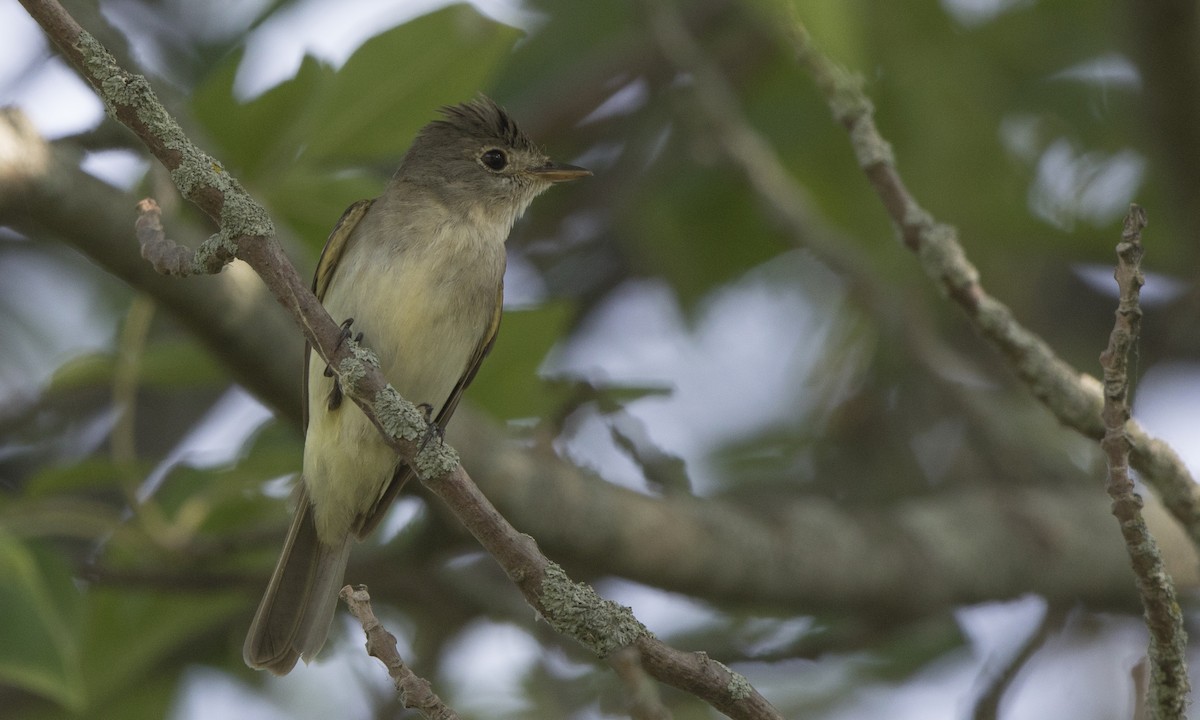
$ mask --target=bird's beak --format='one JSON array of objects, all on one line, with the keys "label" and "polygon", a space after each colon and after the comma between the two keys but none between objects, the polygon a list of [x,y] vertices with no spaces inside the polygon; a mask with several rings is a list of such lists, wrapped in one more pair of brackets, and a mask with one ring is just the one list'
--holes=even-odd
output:
[{"label": "bird's beak", "polygon": [[558,163],[550,161],[543,166],[531,169],[528,172],[541,180],[553,183],[565,182],[593,175],[591,171],[584,168],[563,163]]}]

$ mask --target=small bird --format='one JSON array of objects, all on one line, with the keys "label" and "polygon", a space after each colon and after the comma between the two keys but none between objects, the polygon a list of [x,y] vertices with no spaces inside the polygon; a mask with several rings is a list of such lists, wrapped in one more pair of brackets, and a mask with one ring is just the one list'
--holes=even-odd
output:
[{"label": "small bird", "polygon": [[[501,318],[506,237],[533,199],[554,184],[591,175],[587,169],[549,161],[498,104],[482,95],[471,101],[441,109],[442,117],[420,130],[381,197],[351,204],[333,229],[321,253],[312,290],[332,316],[359,330],[378,358],[383,375],[404,398],[429,407],[432,433],[443,429],[495,341]],[[380,521],[412,471],[390,448],[354,402],[345,402],[338,382],[306,347],[305,406],[306,437],[297,504],[284,547],[244,643],[244,661],[251,667],[287,675],[300,657],[309,662],[325,644],[352,543],[367,536]]]}]

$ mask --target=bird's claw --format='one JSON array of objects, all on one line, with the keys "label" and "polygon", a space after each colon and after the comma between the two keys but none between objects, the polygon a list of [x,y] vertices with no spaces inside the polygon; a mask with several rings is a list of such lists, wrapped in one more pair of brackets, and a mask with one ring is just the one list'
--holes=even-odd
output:
[{"label": "bird's claw", "polygon": [[427,427],[424,437],[417,451],[422,452],[431,440],[436,436],[440,443],[444,443],[444,429],[433,420],[433,408],[431,404],[427,403],[420,403],[416,407],[422,411]]},{"label": "bird's claw", "polygon": [[[340,324],[341,331],[333,350],[334,353],[341,349],[346,340],[353,338],[354,342],[361,343],[364,337],[362,332],[357,333],[357,335],[353,335],[350,329],[354,322],[354,318],[348,318]],[[327,365],[323,375],[326,377],[334,377],[334,372],[331,367]]]},{"label": "bird's claw", "polygon": [[[354,342],[361,343],[363,336],[362,331],[353,336],[350,328],[354,322],[354,318],[348,318],[341,323],[341,331],[333,350],[334,353],[338,352],[346,340],[353,338]],[[339,383],[335,377],[327,402],[328,409],[332,411],[337,409],[341,406],[344,396]],[[335,373],[331,366],[327,365],[323,373],[325,377],[334,377]]]}]

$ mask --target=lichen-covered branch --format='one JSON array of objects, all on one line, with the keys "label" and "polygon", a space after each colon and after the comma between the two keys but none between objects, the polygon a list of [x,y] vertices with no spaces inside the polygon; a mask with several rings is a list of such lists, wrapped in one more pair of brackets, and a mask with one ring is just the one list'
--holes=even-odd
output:
[{"label": "lichen-covered branch", "polygon": [[[189,262],[185,252],[166,250],[164,268],[213,273],[235,256],[252,266],[281,305],[290,311],[319,356],[336,371],[346,393],[361,407],[391,445],[501,565],[531,603],[557,630],[568,634],[603,657],[627,645],[637,645],[647,671],[657,679],[695,694],[731,717],[752,720],[783,718],[743,677],[700,653],[682,653],[654,638],[627,610],[601,598],[590,587],[574,583],[541,553],[533,539],[518,532],[481,493],[459,463],[456,451],[441,443],[423,444],[426,428],[424,415],[386,383],[367,353],[353,341],[340,341],[340,331],[281,251],[267,215],[217,161],[195,147],[154,96],[145,78],[125,72],[98,42],[80,27],[56,0],[20,0],[70,62],[98,92],[110,113],[135,132],[171,173],[182,194],[217,221],[220,231]],[[138,233],[151,243],[166,241],[153,202],[142,205]]]},{"label": "lichen-covered branch", "polygon": [[[46,141],[20,109],[12,107],[0,109],[0,144],[7,149],[0,158],[0,225],[8,226],[37,242],[52,239],[72,246],[105,271],[152,297],[231,370],[238,383],[249,389],[284,418],[298,425],[301,417],[297,377],[301,377],[302,342],[288,313],[268,296],[264,285],[250,280],[251,268],[240,262],[215,275],[196,276],[183,283],[159,274],[141,257],[137,245],[128,238],[133,201],[127,195],[79,168],[79,147],[71,140]],[[293,352],[263,353],[263,348],[294,348]],[[188,239],[196,238],[197,230],[187,228]],[[126,131],[128,140],[136,140]]]},{"label": "lichen-covered branch", "polygon": [[563,570],[543,555],[532,538],[517,531],[495,508],[459,465],[449,474],[426,480],[425,485],[453,510],[456,517],[499,563],[527,600],[555,630],[571,637],[603,658],[628,645],[636,648],[648,673],[656,679],[696,695],[730,717],[751,719],[782,718],[778,711],[742,676],[702,653],[682,652],[658,640],[634,617],[631,611],[599,596],[590,586],[572,581]]},{"label": "lichen-covered branch", "polygon": [[220,231],[206,255],[210,264],[195,267],[194,272],[215,272],[233,257],[235,248],[231,241],[242,237],[265,238],[275,235],[272,224],[265,211],[216,160],[196,147],[158,100],[145,77],[127,72],[97,39],[83,29],[59,3],[21,0],[27,11],[41,26],[71,64],[97,92],[110,115],[132,130],[168,171],[183,196],[194,203],[218,223]]},{"label": "lichen-covered branch", "polygon": [[[872,104],[862,89],[860,80],[819,52],[802,23],[795,21],[795,42],[798,58],[822,91],[836,120],[845,127],[862,169],[900,233],[904,245],[917,255],[927,275],[963,310],[977,331],[999,351],[1017,377],[1024,382],[1035,397],[1065,425],[1098,441],[1105,432],[1100,417],[1104,397],[1098,380],[1063,361],[1045,341],[1019,323],[1005,305],[985,291],[975,267],[970,263],[953,227],[937,222],[908,191],[895,164],[891,149],[874,124]],[[1124,428],[1133,443],[1131,464],[1157,492],[1164,505],[1185,528],[1196,545],[1200,546],[1200,488],[1180,458],[1168,444],[1151,436],[1133,419]]]},{"label": "lichen-covered branch", "polygon": [[[802,24],[796,18],[796,46],[800,62],[816,80],[836,120],[846,128],[859,163],[895,225],[905,246],[917,255],[928,276],[965,311],[979,332],[1001,351],[1016,374],[1061,422],[1093,438],[1107,437],[1100,415],[1105,400],[1098,381],[1063,362],[1043,340],[1020,325],[1005,306],[985,291],[953,228],[935,221],[909,193],[899,173],[890,144],[881,135],[873,122],[873,108],[858,79],[818,51]],[[662,53],[696,80],[691,85],[699,105],[725,155],[741,168],[750,184],[795,236],[804,237],[811,224],[805,196],[762,137],[740,116],[736,95],[686,31],[682,21],[670,3],[646,3]],[[1174,451],[1129,420],[1127,410],[1117,426],[1127,454],[1132,447],[1134,464],[1159,492],[1165,505],[1186,528],[1194,545],[1200,545],[1200,491]],[[842,250],[832,247],[820,234],[813,248],[835,268],[854,277],[859,273]],[[1172,599],[1161,603],[1162,644],[1179,613]],[[1170,667],[1182,667],[1182,639],[1173,634],[1172,654]],[[1149,535],[1139,517],[1139,552],[1146,553]],[[1169,679],[1186,684],[1186,674],[1177,670]],[[1156,553],[1155,577],[1166,577]]]},{"label": "lichen-covered branch", "polygon": [[[861,80],[820,52],[798,18],[794,18],[797,57],[822,91],[835,119],[846,128],[858,161],[908,249],[915,253],[927,275],[966,313],[976,330],[1001,353],[1014,373],[1061,423],[1097,441],[1105,434],[1100,417],[1103,399],[1099,381],[1064,362],[1045,341],[1019,323],[1006,305],[987,293],[951,226],[937,222],[908,191],[898,171],[892,149],[874,124],[872,103],[862,89]],[[670,3],[646,3],[662,50],[681,68],[697,77],[693,87],[700,109],[712,126],[725,154],[743,169],[746,179],[793,235],[803,238],[834,269],[856,279],[860,275],[854,249],[839,246],[825,233],[814,233],[810,202],[764,139],[740,116],[735,95],[703,56]],[[1151,436],[1132,419],[1125,427],[1134,444],[1132,463],[1200,548],[1200,489],[1175,451],[1163,441]]]},{"label": "lichen-covered branch", "polygon": [[1187,637],[1174,586],[1162,560],[1156,540],[1150,533],[1141,512],[1142,501],[1135,491],[1129,468],[1129,459],[1132,443],[1124,429],[1130,415],[1128,357],[1138,338],[1142,313],[1139,303],[1140,289],[1145,282],[1139,264],[1144,252],[1140,234],[1146,223],[1146,215],[1138,205],[1132,205],[1126,219],[1122,239],[1117,248],[1118,262],[1115,275],[1119,290],[1119,303],[1108,345],[1100,358],[1104,379],[1104,408],[1102,413],[1105,431],[1101,445],[1108,461],[1108,492],[1112,500],[1112,511],[1118,520],[1131,561],[1150,633],[1149,661],[1150,681],[1146,707],[1151,720],[1171,720],[1185,717],[1190,689],[1186,661]]},{"label": "lichen-covered branch", "polygon": [[[58,2],[51,0],[22,0],[23,5],[74,67],[99,94],[109,113],[132,130],[167,169],[182,194],[204,211],[218,224],[218,231],[193,253],[167,240],[154,201],[141,204],[137,230],[144,254],[160,273],[183,275],[216,272],[237,256],[256,271],[277,301],[291,313],[315,350],[329,366],[348,370],[358,391],[352,397],[384,431],[385,438],[407,458],[413,455],[426,429],[422,414],[387,385],[378,369],[362,362],[354,342],[339,343],[340,331],[284,255],[267,213],[217,161],[194,145],[156,97],[145,78],[122,69],[100,43],[80,27]],[[452,449],[441,449],[422,461],[447,470],[458,463]],[[380,422],[380,405],[393,409]]]}]

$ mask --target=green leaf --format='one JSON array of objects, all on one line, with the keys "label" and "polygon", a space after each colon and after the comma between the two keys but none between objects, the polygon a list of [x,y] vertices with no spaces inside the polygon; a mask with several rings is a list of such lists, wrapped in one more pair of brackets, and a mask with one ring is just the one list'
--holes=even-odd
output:
[{"label": "green leaf", "polygon": [[[154,340],[147,348],[140,359],[139,380],[145,386],[171,389],[209,385],[226,381],[227,375],[206,350],[190,337]],[[115,355],[105,352],[98,352],[79,356],[68,361],[58,368],[51,379],[49,389],[55,392],[64,392],[98,386],[111,386],[116,365]]]},{"label": "green leaf", "polygon": [[540,417],[560,406],[569,389],[566,385],[545,383],[539,378],[538,370],[544,358],[568,326],[575,310],[568,302],[553,302],[529,309],[505,311],[497,341],[468,392],[468,400],[499,418]]},{"label": "green leaf", "polygon": [[304,57],[295,76],[245,103],[239,103],[234,98],[233,83],[243,55],[237,52],[217,68],[193,96],[192,111],[219,146],[216,150],[220,160],[247,185],[271,184],[273,171],[292,162],[306,138],[312,132],[311,107],[332,80],[334,69],[309,56]]},{"label": "green leaf", "polygon": [[89,615],[84,650],[84,668],[93,707],[103,707],[117,701],[125,694],[138,692],[142,684],[165,673],[175,678],[178,671],[178,656],[185,655],[197,660],[204,658],[205,651],[220,652],[225,642],[224,634],[210,632],[230,622],[233,616],[245,611],[245,597],[235,593],[192,593],[158,594],[94,586],[89,593]]},{"label": "green leaf", "polygon": [[73,585],[69,569],[59,555],[22,542],[0,529],[0,609],[0,684],[9,684],[46,697],[76,713],[85,708],[86,696],[81,670],[79,638],[81,634],[79,593]]},{"label": "green leaf", "polygon": [[[732,177],[728,167],[692,168],[657,185],[660,191],[637,199],[634,220],[620,235],[627,240],[626,251],[638,258],[638,267],[668,280],[688,309],[715,287],[786,250],[782,240],[767,224],[748,194],[740,178]],[[675,208],[688,208],[688,212],[678,212]]]},{"label": "green leaf", "polygon": [[95,456],[67,464],[45,466],[39,469],[31,478],[26,486],[25,497],[32,499],[82,491],[112,491],[129,481],[130,477],[143,477],[153,466],[147,461],[140,461],[134,466],[120,466],[107,457]]},{"label": "green leaf", "polygon": [[443,105],[467,100],[487,85],[502,59],[509,54],[521,32],[488,19],[467,5],[456,5],[419,18],[372,38],[355,52],[337,74],[328,94],[317,107],[315,131],[303,153],[311,161],[344,161],[349,158],[398,157],[408,147],[416,130],[432,119],[434,110]]},{"label": "green leaf", "polygon": [[307,165],[298,165],[264,191],[264,199],[273,209],[273,215],[276,220],[290,227],[312,247],[314,258],[328,235],[344,211],[355,201],[380,195],[384,183],[380,177],[364,173],[348,174],[332,177],[327,173]]},{"label": "green leaf", "polygon": [[[590,83],[607,83],[614,79],[608,72],[619,72],[628,68],[629,59],[652,53],[653,46],[629,31],[644,25],[644,15],[634,3],[612,2],[573,2],[569,11],[545,2],[529,8],[540,15],[545,24],[523,41],[505,64],[503,73],[495,79],[495,86],[503,97],[522,97],[522,104],[526,109],[545,103],[550,105],[567,98],[561,93],[573,83],[585,88]],[[579,94],[585,97],[593,88]]]},{"label": "green leaf", "polygon": [[111,353],[97,352],[82,355],[66,361],[55,371],[49,383],[49,391],[66,391],[103,385],[111,384],[115,360]]},{"label": "green leaf", "polygon": [[418,129],[436,117],[437,107],[467,100],[483,89],[520,36],[519,31],[486,18],[467,5],[457,5],[413,20],[367,40],[338,71],[312,58],[305,58],[295,76],[247,103],[236,102],[232,87],[241,55],[231,56],[193,96],[192,111],[216,143],[221,161],[270,207],[275,218],[317,247],[350,202],[380,194],[387,171],[398,162]]},{"label": "green leaf", "polygon": [[153,676],[139,680],[133,690],[110,695],[104,702],[90,709],[94,713],[92,717],[119,718],[123,720],[157,720],[164,718],[178,716],[170,711],[178,693],[182,673],[168,672],[159,672]]}]

